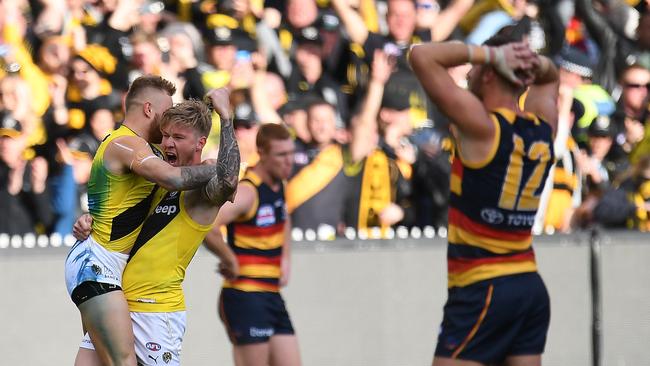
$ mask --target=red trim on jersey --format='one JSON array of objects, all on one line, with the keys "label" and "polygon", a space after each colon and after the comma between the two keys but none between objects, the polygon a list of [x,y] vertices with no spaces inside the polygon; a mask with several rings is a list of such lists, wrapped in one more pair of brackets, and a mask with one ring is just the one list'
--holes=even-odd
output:
[{"label": "red trim on jersey", "polygon": [[451,173],[457,176],[462,179],[463,175],[463,167],[462,162],[461,162],[459,157],[456,157],[452,163],[451,168]]},{"label": "red trim on jersey", "polygon": [[279,290],[279,285],[275,285],[267,283],[262,281],[258,281],[251,279],[238,279],[230,282],[232,286],[232,287],[237,288],[238,285],[243,284],[248,284],[259,288],[266,291],[278,292]]},{"label": "red trim on jersey", "polygon": [[448,215],[449,223],[477,235],[490,238],[502,240],[521,241],[528,239],[531,235],[531,230],[501,230],[495,229],[481,223],[479,223],[466,216],[455,207],[449,207],[449,213]]},{"label": "red trim on jersey", "polygon": [[267,227],[259,227],[252,224],[242,223],[238,223],[235,227],[235,236],[240,235],[251,236],[255,237],[266,236],[270,236],[278,233],[284,231],[284,221]]},{"label": "red trim on jersey", "polygon": [[481,258],[477,259],[467,258],[462,258],[448,259],[448,273],[462,273],[478,266],[486,264],[505,263],[510,263],[530,261],[534,261],[535,256],[533,249],[516,255]]},{"label": "red trim on jersey", "polygon": [[264,264],[273,265],[281,265],[281,256],[267,257],[252,255],[237,255],[237,258],[240,265]]}]

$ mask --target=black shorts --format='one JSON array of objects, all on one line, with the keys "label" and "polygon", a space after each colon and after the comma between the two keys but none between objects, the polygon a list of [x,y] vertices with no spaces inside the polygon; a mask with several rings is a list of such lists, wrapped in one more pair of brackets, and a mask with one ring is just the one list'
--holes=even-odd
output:
[{"label": "black shorts", "polygon": [[122,290],[120,286],[112,284],[105,283],[93,281],[86,281],[81,283],[73,290],[71,294],[71,298],[74,303],[78,307],[84,302],[94,297],[107,293],[114,291]]},{"label": "black shorts", "polygon": [[543,353],[550,319],[550,301],[545,285],[538,273],[526,273],[495,278],[479,282],[465,287],[449,289],[447,302],[444,308],[444,314],[435,354],[436,356],[475,361],[486,364],[501,363],[507,356],[524,355],[537,355]]},{"label": "black shorts", "polygon": [[279,334],[294,334],[294,330],[283,300],[279,293],[271,292],[249,292],[228,288],[223,288],[219,300],[219,311],[221,319],[225,326],[231,341],[234,345],[241,345],[267,342],[271,336]]}]

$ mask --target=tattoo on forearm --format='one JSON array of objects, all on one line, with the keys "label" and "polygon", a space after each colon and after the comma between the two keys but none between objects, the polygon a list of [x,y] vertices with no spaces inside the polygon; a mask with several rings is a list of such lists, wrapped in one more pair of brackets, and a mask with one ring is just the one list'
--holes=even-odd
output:
[{"label": "tattoo on forearm", "polygon": [[199,188],[205,184],[215,175],[217,171],[217,167],[214,165],[202,165],[198,166],[193,166],[181,167],[181,177],[180,181],[176,182],[175,190],[189,190]]},{"label": "tattoo on forearm", "polygon": [[240,158],[240,154],[237,142],[234,133],[233,123],[232,119],[224,119],[221,126],[219,150],[216,167],[216,175],[205,185],[204,192],[206,198],[216,205],[220,205],[228,201],[234,201],[234,197],[237,187],[239,178]]}]

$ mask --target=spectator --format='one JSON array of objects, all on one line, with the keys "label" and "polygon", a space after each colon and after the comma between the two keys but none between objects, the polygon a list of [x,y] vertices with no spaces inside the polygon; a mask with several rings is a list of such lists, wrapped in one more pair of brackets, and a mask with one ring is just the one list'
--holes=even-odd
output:
[{"label": "spectator", "polygon": [[256,138],[260,123],[252,105],[249,100],[245,100],[234,106],[233,117],[233,125],[241,156],[241,174],[243,175],[248,167],[255,166],[259,160],[256,144]]},{"label": "spectator", "polygon": [[[121,101],[119,93],[113,89],[111,84],[105,77],[115,72],[116,60],[105,47],[98,45],[90,45],[75,55],[71,64],[71,76],[66,95],[69,119],[67,127],[78,132],[84,131],[92,134],[91,120],[99,110],[107,109],[113,111],[121,109]],[[104,139],[101,135],[98,140]]]},{"label": "spectator", "polygon": [[606,168],[606,157],[612,145],[612,141],[614,133],[614,128],[608,117],[604,116],[600,116],[589,126],[589,147],[587,151],[581,150],[578,154],[577,163],[582,174],[583,196],[582,202],[576,210],[573,220],[576,226],[584,227],[592,221],[593,211],[598,202],[604,193],[610,186],[611,182],[611,178]]},{"label": "spectator", "polygon": [[619,154],[626,156],[633,163],[646,154],[650,153],[650,137],[645,130],[649,120],[648,110],[650,99],[648,88],[650,84],[650,71],[636,63],[626,68],[620,79],[620,85],[622,89],[621,95],[618,102],[617,119],[624,121],[619,128],[620,132],[616,139],[616,149]]},{"label": "spectator", "polygon": [[312,138],[309,130],[307,120],[308,122],[306,107],[304,101],[296,100],[290,100],[284,105],[283,105],[279,111],[284,122],[288,125],[300,145],[310,144]]},{"label": "spectator", "polygon": [[320,225],[327,225],[333,235],[341,223],[344,206],[344,193],[348,184],[343,172],[343,148],[334,141],[336,129],[336,113],[333,106],[322,100],[316,100],[307,107],[308,127],[313,140],[307,145],[297,144],[294,156],[294,174],[286,186],[287,206],[288,211],[292,216],[292,225],[297,228],[317,230]]},{"label": "spectator", "polygon": [[611,93],[616,85],[617,75],[620,75],[626,66],[633,63],[638,63],[650,70],[650,13],[645,6],[640,13],[635,39],[628,38],[616,32],[607,20],[604,14],[600,13],[590,0],[575,0],[575,12],[585,24],[588,31],[598,46],[601,52],[595,74],[595,81]]},{"label": "spectator", "polygon": [[[243,61],[244,58],[251,57],[251,53],[257,49],[255,42],[244,32],[238,29],[232,29],[225,27],[217,27],[209,32],[206,38],[207,53],[208,61],[218,71],[208,76],[207,87],[213,88],[227,86],[231,81],[232,73],[237,61]],[[243,51],[238,57],[237,51]]]},{"label": "spectator", "polygon": [[594,209],[593,216],[594,221],[609,227],[626,227],[632,229],[636,229],[644,232],[650,230],[650,156],[646,155],[641,158],[625,176],[621,177],[620,181],[615,183],[612,189],[608,190],[599,201]]},{"label": "spectator", "polygon": [[340,87],[329,75],[324,73],[322,58],[323,47],[322,39],[318,31],[315,27],[308,27],[301,29],[296,39],[297,45],[292,73],[286,82],[288,97],[296,99],[307,94],[324,99],[328,103],[332,105],[335,109],[339,123],[347,120],[348,116],[348,111],[347,100],[344,94],[341,92]]},{"label": "spectator", "polygon": [[408,102],[408,95],[387,95],[383,88],[390,76],[394,63],[389,62],[389,57],[377,49],[373,59],[373,67],[367,96],[357,120],[352,123],[352,136],[359,142],[349,147],[344,172],[350,180],[344,220],[345,225],[360,230],[366,230],[372,227],[382,228],[382,236],[386,234],[386,229],[400,222],[412,224],[414,220],[411,202],[411,189],[410,180],[412,173],[411,166],[415,161],[415,150],[413,145],[408,142],[408,136],[412,130],[409,119]]},{"label": "spectator", "polygon": [[26,154],[26,138],[22,132],[21,124],[6,110],[1,110],[0,115],[0,209],[3,214],[0,217],[0,233],[15,234],[21,235],[36,232],[44,234],[52,221],[52,215],[46,183],[47,173],[47,163],[43,157],[35,157],[29,161],[25,158]]}]

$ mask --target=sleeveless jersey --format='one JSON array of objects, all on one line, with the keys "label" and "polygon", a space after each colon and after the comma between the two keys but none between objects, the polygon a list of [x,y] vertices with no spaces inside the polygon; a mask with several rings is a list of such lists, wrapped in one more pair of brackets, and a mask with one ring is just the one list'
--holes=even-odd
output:
[{"label": "sleeveless jersey", "polygon": [[532,242],[531,228],[534,222],[540,196],[550,168],[554,161],[552,128],[532,114],[522,117],[507,109],[499,109],[490,114],[496,130],[494,145],[489,155],[482,162],[469,164],[463,162],[458,153],[453,161],[450,179],[450,196],[448,242],[448,287],[462,287],[483,280],[511,274],[537,271]]},{"label": "sleeveless jersey", "polygon": [[131,311],[144,312],[165,312],[180,311],[185,309],[184,295],[181,285],[185,276],[186,269],[212,225],[202,225],[195,222],[187,212],[184,203],[185,192],[164,192],[166,193],[153,209],[145,221],[132,249],[123,277],[123,290]]},{"label": "sleeveless jersey", "polygon": [[254,186],[257,192],[257,202],[245,216],[227,226],[227,236],[228,242],[238,259],[240,273],[238,278],[232,281],[224,281],[223,287],[252,292],[279,292],[280,269],[283,246],[285,238],[285,224],[287,212],[285,203],[283,186],[276,192],[266,184],[252,171],[248,170],[240,184],[248,184]]},{"label": "sleeveless jersey", "polygon": [[[131,248],[140,228],[150,209],[157,188],[155,184],[132,172],[116,175],[107,170],[104,164],[104,152],[110,141],[122,136],[136,136],[136,134],[127,127],[123,125],[108,135],[100,145],[93,159],[90,176],[88,183],[88,198],[89,212],[93,219],[92,226],[92,237],[101,245],[110,251],[123,252]],[[158,157],[163,158],[162,152],[155,146],[150,144],[151,148]]]}]

